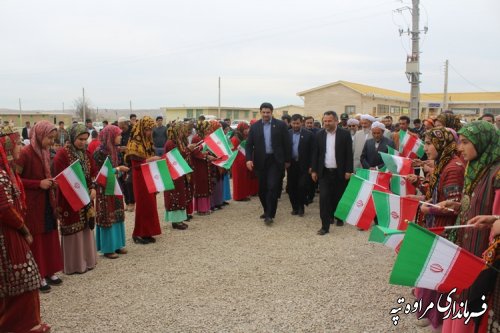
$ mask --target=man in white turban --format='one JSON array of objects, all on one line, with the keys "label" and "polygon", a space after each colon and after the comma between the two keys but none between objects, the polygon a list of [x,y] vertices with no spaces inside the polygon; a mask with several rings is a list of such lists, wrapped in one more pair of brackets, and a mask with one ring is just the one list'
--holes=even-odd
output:
[{"label": "man in white turban", "polygon": [[352,118],[347,121],[347,126],[351,134],[352,139],[354,139],[354,136],[357,131],[358,131],[359,127],[359,121],[356,119]]},{"label": "man in white turban", "polygon": [[374,117],[368,114],[364,114],[360,116],[361,120],[360,123],[362,128],[354,135],[353,142],[353,159],[354,157],[353,163],[354,169],[361,168],[361,163],[360,159],[363,148],[365,143],[368,139],[372,138],[371,127],[372,123],[376,120]]},{"label": "man in white turban", "polygon": [[384,166],[383,160],[381,158],[379,152],[388,153],[388,146],[394,148],[395,146],[393,141],[384,136],[384,132],[386,128],[381,122],[375,121],[371,126],[372,138],[368,139],[365,144],[362,151],[360,159],[362,167],[366,169],[379,169]]}]

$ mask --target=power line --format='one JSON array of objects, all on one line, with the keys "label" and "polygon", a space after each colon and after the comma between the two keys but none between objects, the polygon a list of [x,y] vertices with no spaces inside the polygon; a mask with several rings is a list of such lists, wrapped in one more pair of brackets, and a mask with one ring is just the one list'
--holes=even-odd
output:
[{"label": "power line", "polygon": [[480,87],[474,83],[469,80],[459,72],[458,71],[454,66],[449,63],[449,67],[453,69],[454,72],[461,77],[461,78],[472,86],[478,89],[483,91],[484,92],[489,92],[489,91]]}]

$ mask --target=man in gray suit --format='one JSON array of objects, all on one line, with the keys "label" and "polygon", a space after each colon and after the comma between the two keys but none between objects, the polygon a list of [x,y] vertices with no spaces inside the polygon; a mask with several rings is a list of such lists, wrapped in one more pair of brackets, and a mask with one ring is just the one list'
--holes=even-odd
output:
[{"label": "man in gray suit", "polygon": [[394,142],[390,139],[384,136],[385,125],[379,122],[375,121],[371,127],[372,134],[372,138],[366,141],[362,151],[360,159],[362,167],[366,169],[379,169],[385,165],[379,153],[379,152],[388,153],[388,146],[394,148],[395,146]]}]

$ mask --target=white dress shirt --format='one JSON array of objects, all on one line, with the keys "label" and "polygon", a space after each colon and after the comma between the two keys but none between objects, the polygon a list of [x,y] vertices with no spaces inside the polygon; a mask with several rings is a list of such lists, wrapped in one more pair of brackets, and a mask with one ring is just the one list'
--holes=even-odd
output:
[{"label": "white dress shirt", "polygon": [[337,168],[337,164],[335,154],[335,153],[336,131],[336,129],[334,132],[330,132],[326,131],[326,142],[325,163],[325,167],[328,168]]}]

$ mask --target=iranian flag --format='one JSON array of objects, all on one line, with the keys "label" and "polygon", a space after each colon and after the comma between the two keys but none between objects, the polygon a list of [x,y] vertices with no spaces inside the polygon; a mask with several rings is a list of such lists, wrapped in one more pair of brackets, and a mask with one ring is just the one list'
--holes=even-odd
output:
[{"label": "iranian flag", "polygon": [[414,185],[410,182],[406,180],[405,176],[395,175],[393,174],[391,178],[390,184],[390,188],[393,193],[402,196],[411,195],[415,195],[416,193],[416,189]]},{"label": "iranian flag", "polygon": [[405,232],[401,230],[390,229],[379,225],[373,227],[369,237],[368,241],[373,242],[381,243],[393,249],[398,252],[402,241],[404,240]]},{"label": "iranian flag", "polygon": [[56,180],[60,190],[74,211],[78,211],[90,203],[89,191],[87,187],[84,173],[79,160],[78,159],[54,178]]},{"label": "iranian flag", "polygon": [[391,274],[390,279],[391,284],[425,288],[442,292],[449,292],[456,287],[458,293],[471,286],[485,265],[484,261],[449,241],[413,223],[409,225]]},{"label": "iranian flag", "polygon": [[230,156],[224,156],[216,160],[212,161],[212,164],[226,169],[230,169],[234,161],[237,156],[238,152],[237,151],[233,151]]},{"label": "iranian flag", "polygon": [[408,131],[399,130],[399,141],[400,143],[399,148],[399,152],[401,156],[408,157],[413,159],[419,157],[417,158],[421,158],[424,154],[424,145],[422,141],[415,135],[411,135]]},{"label": "iranian flag", "polygon": [[389,190],[390,186],[390,182],[392,174],[391,173],[376,171],[378,170],[371,170],[367,169],[357,168],[355,172],[355,174],[363,179],[367,180],[373,183],[375,183],[388,190]]},{"label": "iranian flag", "polygon": [[114,195],[119,197],[123,197],[123,194],[116,177],[114,169],[108,156],[102,166],[96,178],[96,182],[100,185],[105,188],[105,195]]},{"label": "iranian flag", "polygon": [[336,210],[334,216],[364,230],[368,230],[375,216],[375,210],[371,194],[373,189],[382,190],[382,188],[376,184],[365,180],[355,175],[352,175],[342,197],[339,202]]},{"label": "iranian flag", "polygon": [[373,197],[375,208],[379,225],[391,229],[406,230],[408,225],[407,221],[413,221],[416,215],[419,203],[419,201],[384,192],[377,191],[373,191],[372,195]]},{"label": "iranian flag", "polygon": [[178,148],[174,148],[166,154],[167,165],[171,176],[173,180],[175,180],[184,175],[193,171],[185,160],[182,156]]},{"label": "iranian flag", "polygon": [[413,171],[411,165],[411,159],[403,157],[391,155],[385,153],[379,152],[382,158],[387,169],[394,174],[405,175],[409,174]]},{"label": "iranian flag", "polygon": [[153,193],[171,190],[175,188],[165,159],[143,164],[141,166],[142,173],[149,193]]},{"label": "iranian flag", "polygon": [[247,141],[246,140],[242,140],[244,141],[241,141],[238,147],[238,151],[244,155],[242,156],[246,156],[246,154],[245,150]]},{"label": "iranian flag", "polygon": [[400,156],[400,155],[399,151],[389,146],[387,146],[388,152],[386,152],[390,155]]},{"label": "iranian flag", "polygon": [[204,139],[204,141],[208,148],[219,158],[226,156],[231,156],[232,152],[231,150],[231,146],[224,133],[222,129],[223,128],[219,128]]}]

